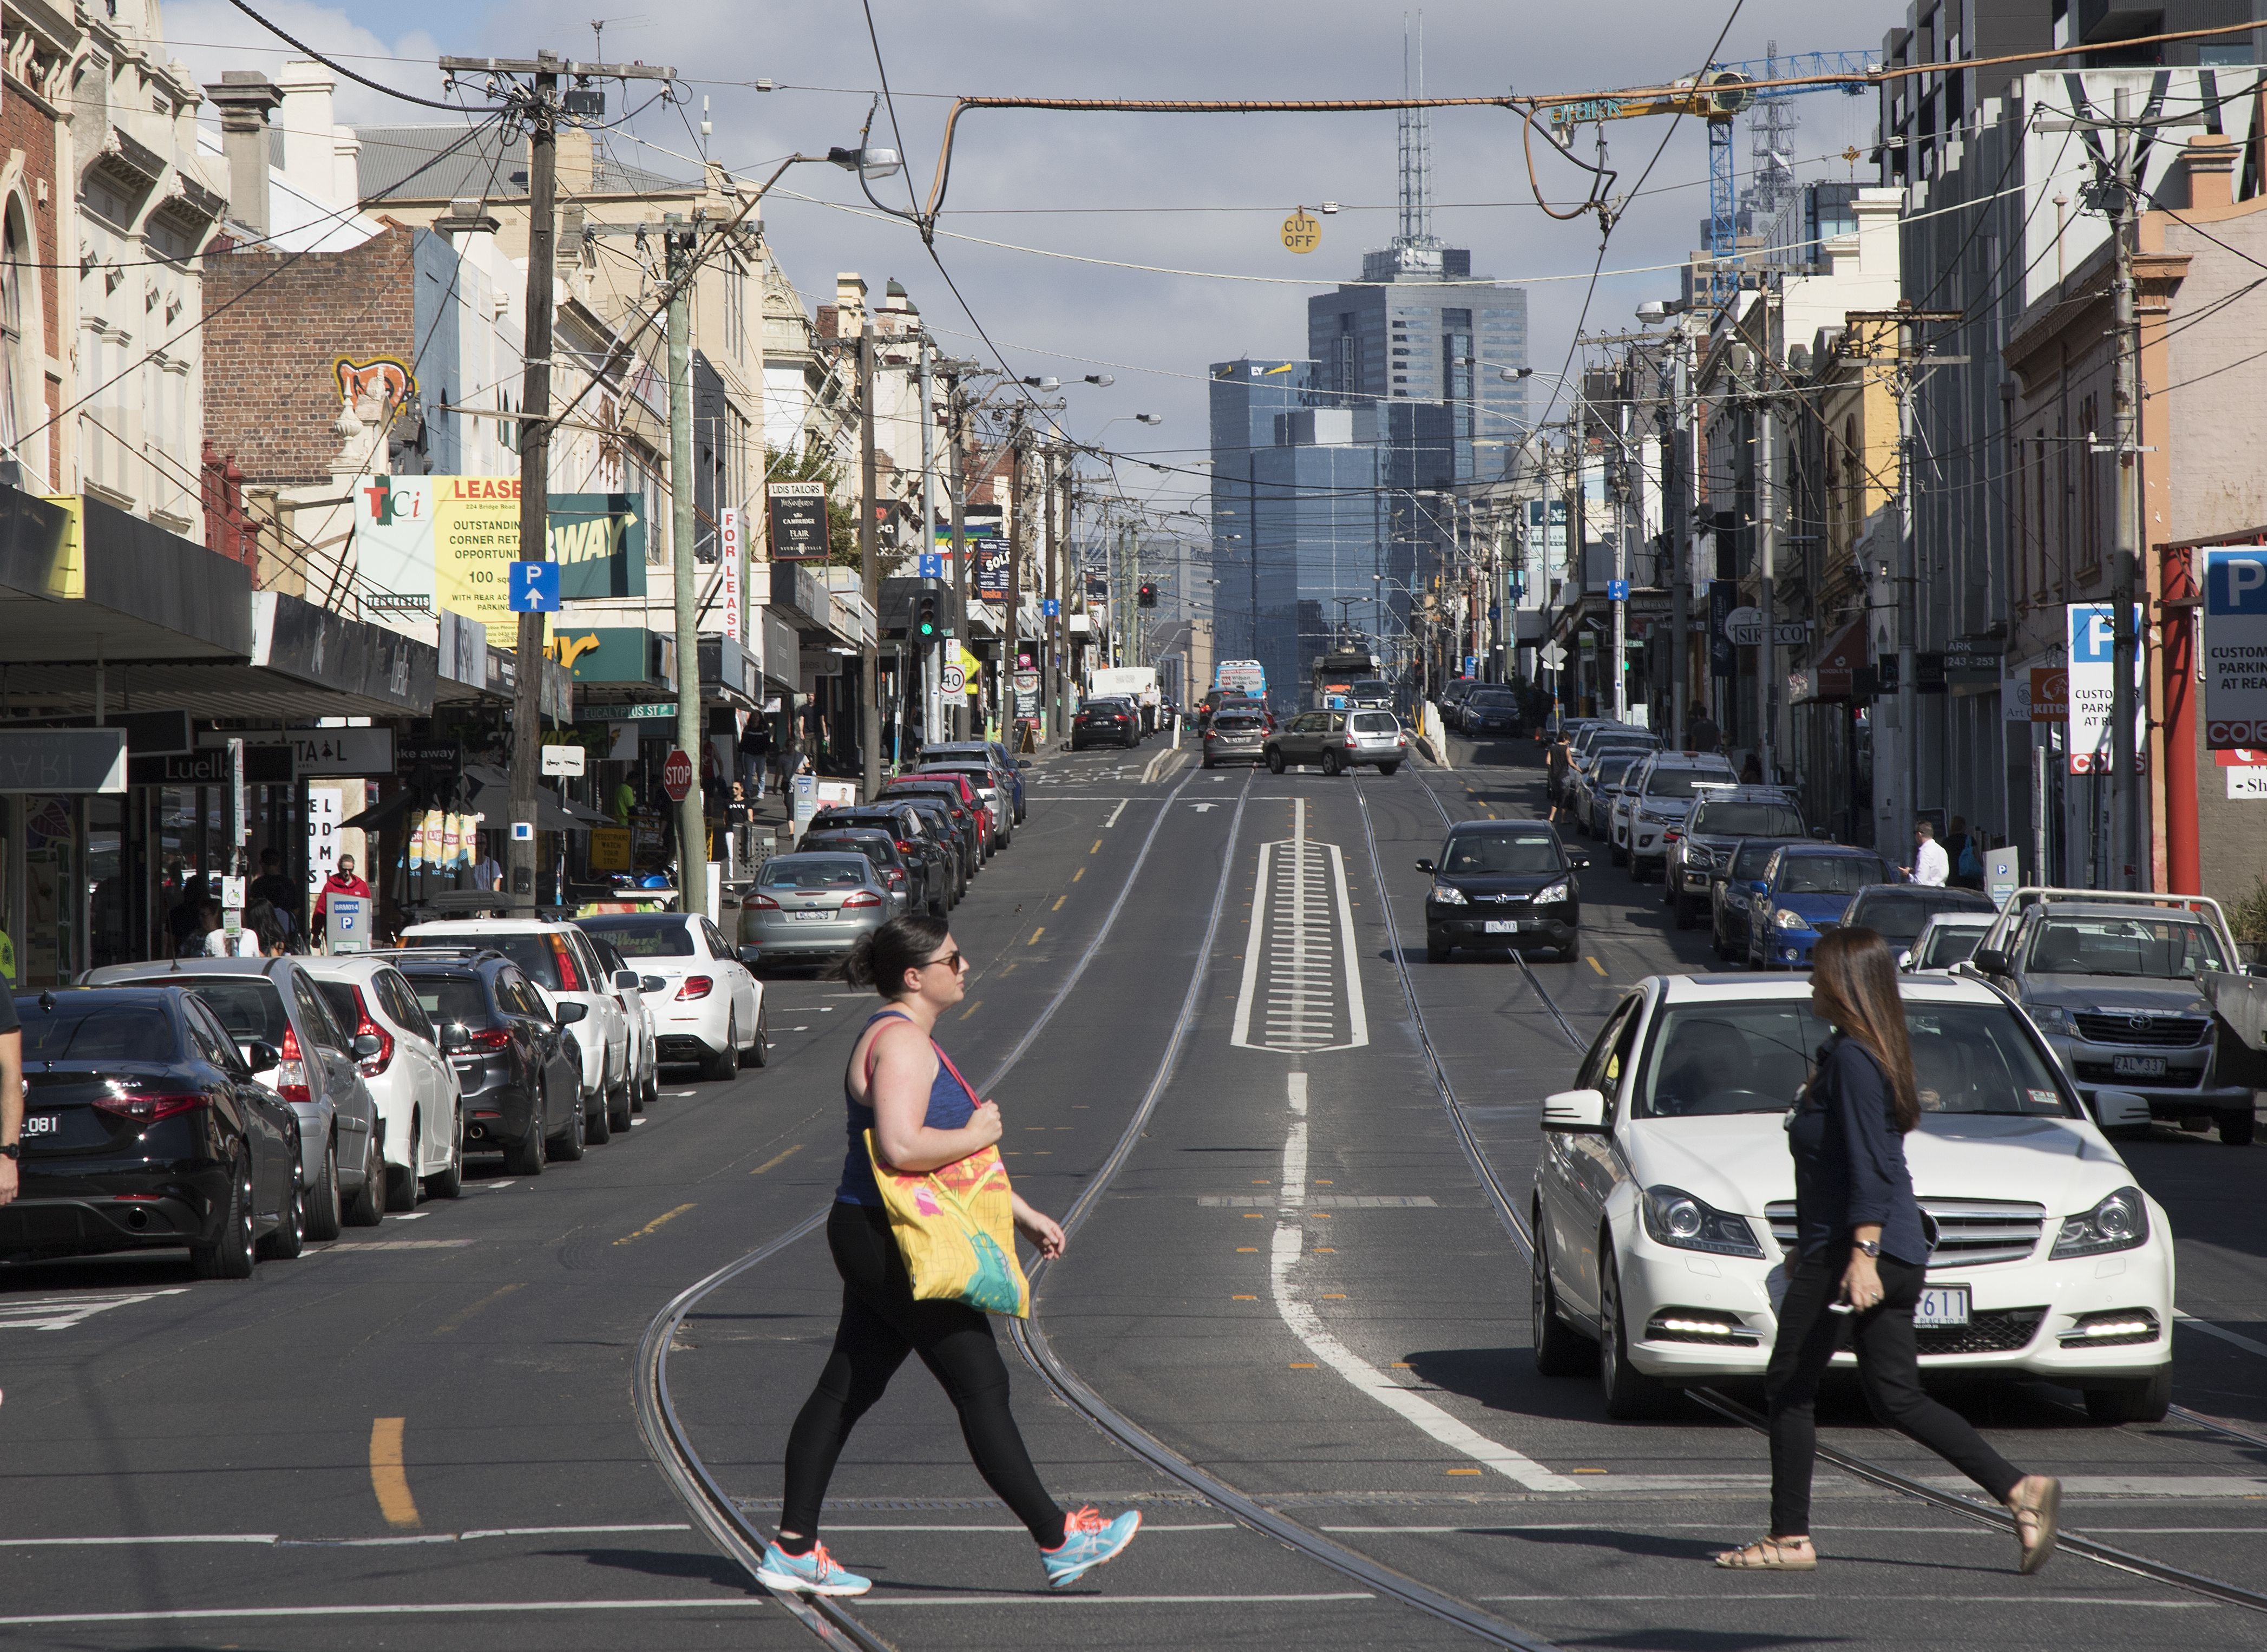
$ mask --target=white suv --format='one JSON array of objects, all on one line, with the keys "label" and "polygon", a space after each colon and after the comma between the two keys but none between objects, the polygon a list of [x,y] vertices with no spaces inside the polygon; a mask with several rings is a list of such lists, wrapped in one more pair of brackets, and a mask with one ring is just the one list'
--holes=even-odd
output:
[{"label": "white suv", "polygon": [[583,1090],[591,1143],[604,1143],[616,1129],[626,1133],[632,1127],[632,1049],[628,1018],[585,934],[572,921],[532,919],[489,918],[437,921],[414,925],[403,931],[404,946],[438,945],[489,947],[508,957],[558,1002],[583,1004],[587,1016],[573,1031],[581,1057]]},{"label": "white suv", "polygon": [[462,1185],[461,1088],[437,1032],[421,1007],[413,988],[391,964],[377,958],[339,956],[305,958],[301,965],[357,1048],[357,1068],[378,1112],[385,1172],[385,1202],[389,1211],[404,1212],[415,1208],[422,1188],[444,1199],[459,1197]]}]

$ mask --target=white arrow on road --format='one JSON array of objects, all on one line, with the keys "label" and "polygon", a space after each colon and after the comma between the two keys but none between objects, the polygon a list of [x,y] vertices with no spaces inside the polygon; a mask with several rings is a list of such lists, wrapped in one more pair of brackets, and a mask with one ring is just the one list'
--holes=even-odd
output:
[{"label": "white arrow on road", "polygon": [[1193,803],[1191,806],[1195,812],[1206,812],[1219,805],[1210,802]]}]

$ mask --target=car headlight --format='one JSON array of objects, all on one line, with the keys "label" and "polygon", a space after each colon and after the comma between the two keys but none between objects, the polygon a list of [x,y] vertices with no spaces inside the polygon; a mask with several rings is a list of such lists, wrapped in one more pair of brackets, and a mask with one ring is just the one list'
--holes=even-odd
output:
[{"label": "car headlight", "polygon": [[1663,823],[1676,820],[1680,818],[1676,811],[1661,809],[1649,806],[1641,806],[1638,811],[1641,819],[1653,823]]},{"label": "car headlight", "polygon": [[1563,879],[1539,891],[1534,895],[1533,899],[1537,904],[1563,902],[1573,899],[1571,880]]},{"label": "car headlight", "polygon": [[1432,899],[1443,905],[1469,905],[1466,895],[1461,890],[1450,885],[1436,883],[1432,891]]},{"label": "car headlight", "polygon": [[1746,1218],[1716,1210],[1700,1200],[1674,1186],[1662,1185],[1647,1188],[1640,1201],[1646,1231],[1656,1242],[1676,1248],[1760,1259],[1764,1254]]},{"label": "car headlight", "polygon": [[2127,1186],[2112,1193],[2083,1214],[2065,1218],[2051,1255],[2055,1259],[2094,1255],[2136,1248],[2146,1242],[2149,1235],[2146,1200],[2138,1187]]},{"label": "car headlight", "polygon": [[2069,1035],[2074,1032],[2074,1024],[2070,1012],[2063,1007],[2055,1005],[2030,1006],[2029,1012],[2036,1025],[2043,1031]]},{"label": "car headlight", "polygon": [[1774,914],[1774,922],[1778,928],[1790,930],[1810,928],[1808,919],[1792,909],[1779,908]]}]

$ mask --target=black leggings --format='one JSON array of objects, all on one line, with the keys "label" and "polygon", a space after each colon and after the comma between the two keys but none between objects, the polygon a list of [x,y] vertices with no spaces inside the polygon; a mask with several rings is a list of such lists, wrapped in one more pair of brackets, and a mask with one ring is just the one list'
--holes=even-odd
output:
[{"label": "black leggings", "polygon": [[1063,1541],[1063,1515],[1036,1474],[1010,1410],[1009,1381],[987,1314],[957,1302],[914,1301],[907,1273],[883,1208],[837,1202],[827,1219],[828,1243],[844,1286],[841,1317],[832,1354],[791,1430],[787,1448],[781,1530],[808,1538],[817,1534],[825,1492],[843,1444],[859,1419],[879,1399],[908,1352],[916,1352],[953,1401],[971,1456],[983,1478],[1043,1546],[1053,1548]]},{"label": "black leggings", "polygon": [[1808,1535],[1815,1450],[1815,1402],[1819,1384],[1847,1328],[1852,1330],[1862,1387],[1874,1416],[1933,1450],[2002,1503],[2022,1476],[1985,1442],[1964,1419],[1926,1395],[1919,1381],[1913,1315],[1926,1269],[1885,1255],[1877,1259],[1884,1299],[1869,1311],[1843,1316],[1827,1311],[1838,1297],[1851,1252],[1842,1245],[1817,1259],[1794,1259],[1766,1377],[1772,1462],[1772,1537]]}]

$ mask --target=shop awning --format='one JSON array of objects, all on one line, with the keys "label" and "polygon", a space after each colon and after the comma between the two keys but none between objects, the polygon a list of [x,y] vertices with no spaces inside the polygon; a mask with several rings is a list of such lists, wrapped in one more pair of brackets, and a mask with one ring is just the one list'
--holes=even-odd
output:
[{"label": "shop awning", "polygon": [[1854,672],[1868,662],[1865,620],[1862,615],[1830,636],[1824,646],[1812,651],[1810,667],[1811,690],[1799,703],[1844,703],[1854,698]]}]

